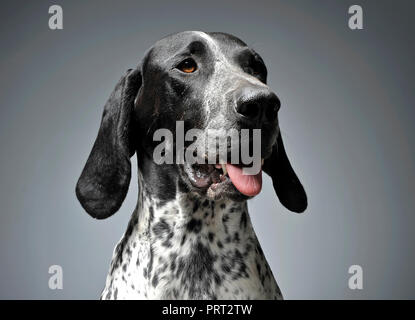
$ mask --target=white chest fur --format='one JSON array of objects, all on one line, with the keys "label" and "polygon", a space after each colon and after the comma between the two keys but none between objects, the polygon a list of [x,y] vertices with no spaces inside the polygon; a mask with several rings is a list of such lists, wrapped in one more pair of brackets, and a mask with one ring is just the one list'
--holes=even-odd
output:
[{"label": "white chest fur", "polygon": [[140,202],[132,216],[126,232],[114,250],[111,266],[101,298],[106,299],[282,299],[281,294],[255,235],[247,210],[247,202],[214,201],[190,199],[189,195],[180,195],[173,201],[163,204],[147,199]]}]

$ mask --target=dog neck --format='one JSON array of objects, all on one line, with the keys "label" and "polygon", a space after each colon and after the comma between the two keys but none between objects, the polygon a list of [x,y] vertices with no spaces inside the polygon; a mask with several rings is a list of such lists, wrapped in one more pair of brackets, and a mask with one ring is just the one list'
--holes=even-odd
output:
[{"label": "dog neck", "polygon": [[[227,199],[211,200],[193,192],[181,192],[178,185],[175,198],[167,201],[163,199],[159,199],[149,196],[153,192],[146,188],[146,185],[141,178],[139,200],[136,210],[138,221],[140,234],[150,236],[151,240],[160,241],[165,238],[169,239],[170,231],[174,231],[175,237],[182,236],[180,243],[186,243],[186,238],[192,242],[204,240],[208,239],[210,243],[218,242],[229,243],[234,240],[235,244],[241,242],[240,233],[253,233],[252,225],[248,214],[247,203],[246,201],[235,202]],[[164,247],[168,247],[167,242]]]},{"label": "dog neck", "polygon": [[[279,298],[280,293],[254,232],[248,212],[246,201],[236,202],[224,199],[213,201],[191,192],[181,192],[176,180],[176,198],[168,200],[150,196],[156,194],[139,170],[139,198],[137,206],[130,220],[127,230],[115,249],[106,285],[101,298],[145,298],[190,299],[235,298]],[[257,291],[243,292],[247,279],[257,279]]]}]

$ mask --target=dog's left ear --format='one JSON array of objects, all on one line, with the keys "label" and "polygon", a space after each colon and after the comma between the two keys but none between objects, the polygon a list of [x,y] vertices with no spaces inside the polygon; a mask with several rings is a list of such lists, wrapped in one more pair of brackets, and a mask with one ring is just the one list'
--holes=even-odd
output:
[{"label": "dog's left ear", "polygon": [[264,161],[263,170],[272,178],[274,189],[280,201],[288,210],[299,213],[303,212],[307,207],[307,197],[304,189],[289,161],[285,150],[280,132],[273,148],[272,155]]},{"label": "dog's left ear", "polygon": [[135,152],[135,147],[133,143],[134,128],[133,121],[133,117],[134,101],[141,86],[142,81],[140,67],[136,69],[127,71],[126,75],[122,77],[115,87],[104,108],[100,128],[91,152],[79,179],[76,188],[76,194],[78,199],[85,210],[93,217],[99,219],[104,219],[115,213],[120,207],[127,193],[131,176],[131,167],[130,158]]}]

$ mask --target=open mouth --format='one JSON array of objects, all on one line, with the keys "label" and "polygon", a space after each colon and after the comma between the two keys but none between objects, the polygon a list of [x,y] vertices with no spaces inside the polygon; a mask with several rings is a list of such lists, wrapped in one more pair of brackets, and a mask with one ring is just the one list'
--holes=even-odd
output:
[{"label": "open mouth", "polygon": [[[185,171],[193,186],[207,191],[207,195],[212,198],[219,198],[222,192],[229,192],[233,188],[237,190],[242,194],[249,197],[252,197],[260,193],[262,186],[262,167],[257,174],[252,175],[244,174],[243,170],[243,166],[228,163],[224,164],[218,164],[201,164],[185,165]],[[262,158],[262,165],[264,160]]]}]

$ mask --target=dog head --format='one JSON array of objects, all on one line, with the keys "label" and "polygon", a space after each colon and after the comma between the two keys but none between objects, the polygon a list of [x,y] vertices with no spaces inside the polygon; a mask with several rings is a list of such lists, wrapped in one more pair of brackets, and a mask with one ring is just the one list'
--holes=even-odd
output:
[{"label": "dog head", "polygon": [[[287,157],[279,129],[278,119],[279,99],[266,84],[267,70],[261,57],[238,38],[224,33],[207,33],[191,31],[171,35],[157,42],[147,53],[138,67],[127,72],[116,86],[105,107],[98,135],[77,185],[76,194],[85,210],[94,217],[101,219],[110,216],[119,209],[127,193],[131,174],[130,157],[136,153],[140,173],[145,181],[159,198],[173,198],[178,189],[213,199],[224,197],[236,200],[244,200],[260,192],[262,183],[262,170],[271,176],[275,190],[282,204],[293,212],[303,212],[307,205],[306,194]],[[172,135],[162,135],[164,139],[162,159],[172,161],[155,161],[155,156],[161,149],[160,129]],[[244,149],[249,150],[259,150],[255,157],[250,158],[251,164],[243,163]],[[253,168],[255,161],[260,164],[255,173],[243,174],[250,164]],[[222,139],[222,149],[217,138]],[[215,140],[210,139],[214,132]]]}]

